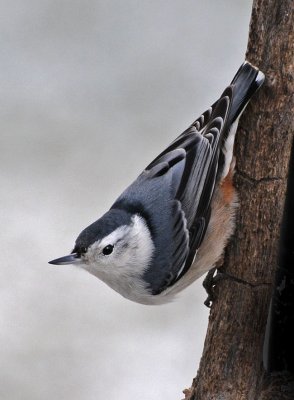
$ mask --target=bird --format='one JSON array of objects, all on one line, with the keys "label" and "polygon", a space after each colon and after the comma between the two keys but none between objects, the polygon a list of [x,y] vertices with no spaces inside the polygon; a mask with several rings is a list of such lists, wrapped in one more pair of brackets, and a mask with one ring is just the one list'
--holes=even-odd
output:
[{"label": "bird", "polygon": [[73,250],[69,255],[49,261],[50,264],[60,265],[73,264],[89,272],[126,298],[137,303],[149,305],[158,305],[172,301],[176,295],[204,274],[212,269],[221,257],[235,227],[235,216],[238,203],[237,195],[233,182],[235,159],[233,153],[234,141],[239,118],[253,95],[264,82],[265,76],[258,68],[245,61],[238,70],[231,83],[223,92],[217,101],[210,107],[181,134],[147,166],[134,182],[130,184],[103,216],[84,229],[77,237]]}]

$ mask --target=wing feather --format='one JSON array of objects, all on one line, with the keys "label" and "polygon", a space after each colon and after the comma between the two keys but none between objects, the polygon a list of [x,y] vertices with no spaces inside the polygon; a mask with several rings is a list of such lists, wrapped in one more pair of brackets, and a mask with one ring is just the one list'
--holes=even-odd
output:
[{"label": "wing feather", "polygon": [[193,260],[195,253],[201,244],[209,222],[210,212],[210,205],[216,181],[219,155],[219,144],[229,107],[229,94],[227,91],[222,98],[205,112],[184,132],[175,140],[157,157],[149,164],[145,170],[150,178],[157,178],[168,173],[172,173],[171,190],[173,197],[169,206],[172,210],[171,216],[172,220],[172,251],[166,277],[155,291],[159,293],[169,286],[173,285],[189,268]]}]

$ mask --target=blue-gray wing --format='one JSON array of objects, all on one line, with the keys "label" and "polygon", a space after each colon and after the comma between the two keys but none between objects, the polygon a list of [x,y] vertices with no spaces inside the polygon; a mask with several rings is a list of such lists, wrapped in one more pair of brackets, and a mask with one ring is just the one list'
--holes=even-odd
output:
[{"label": "blue-gray wing", "polygon": [[[159,293],[167,287],[175,283],[189,268],[197,250],[201,244],[209,222],[210,214],[210,206],[217,176],[220,147],[220,143],[229,107],[230,90],[227,90],[219,101],[203,114],[146,168],[145,172],[152,181],[162,177],[162,186],[167,185],[167,177],[169,177],[170,192],[171,196],[166,207],[171,208],[171,236],[172,248],[170,262],[166,269],[165,280],[158,284],[158,288],[154,288],[153,294]],[[154,275],[150,279],[154,284]],[[151,268],[149,274],[153,273]],[[162,244],[158,247],[162,248]]]}]

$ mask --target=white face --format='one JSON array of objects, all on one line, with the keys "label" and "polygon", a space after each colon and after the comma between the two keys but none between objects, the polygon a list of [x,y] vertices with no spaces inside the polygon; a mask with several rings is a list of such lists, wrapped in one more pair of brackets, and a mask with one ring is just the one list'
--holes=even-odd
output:
[{"label": "white face", "polygon": [[132,219],[132,223],[127,226],[121,226],[107,236],[91,245],[88,249],[86,254],[82,258],[80,266],[92,274],[96,276],[125,297],[138,301],[137,296],[147,295],[145,284],[141,277],[150,264],[154,248],[148,227],[143,219],[136,214]]}]

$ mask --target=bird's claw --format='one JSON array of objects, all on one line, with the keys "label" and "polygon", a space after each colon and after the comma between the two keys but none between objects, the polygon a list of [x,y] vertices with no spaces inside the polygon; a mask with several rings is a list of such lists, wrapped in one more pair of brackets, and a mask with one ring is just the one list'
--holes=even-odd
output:
[{"label": "bird's claw", "polygon": [[[215,297],[214,288],[219,281],[226,279],[252,287],[254,287],[254,284],[252,284],[242,279],[236,277],[226,272],[221,271],[221,267],[214,267],[208,272],[203,282],[203,286],[205,289],[207,293],[207,298],[204,302],[205,305],[209,308],[211,308],[212,303],[215,299]],[[216,274],[215,276],[215,272],[217,272]]]},{"label": "bird's claw", "polygon": [[204,305],[208,307],[209,308],[211,308],[212,302],[215,300],[214,287],[216,283],[216,276],[214,276],[216,271],[217,271],[217,267],[215,267],[210,270],[209,271],[204,279],[203,284],[204,289],[206,290],[207,296],[206,300],[204,301]]}]

